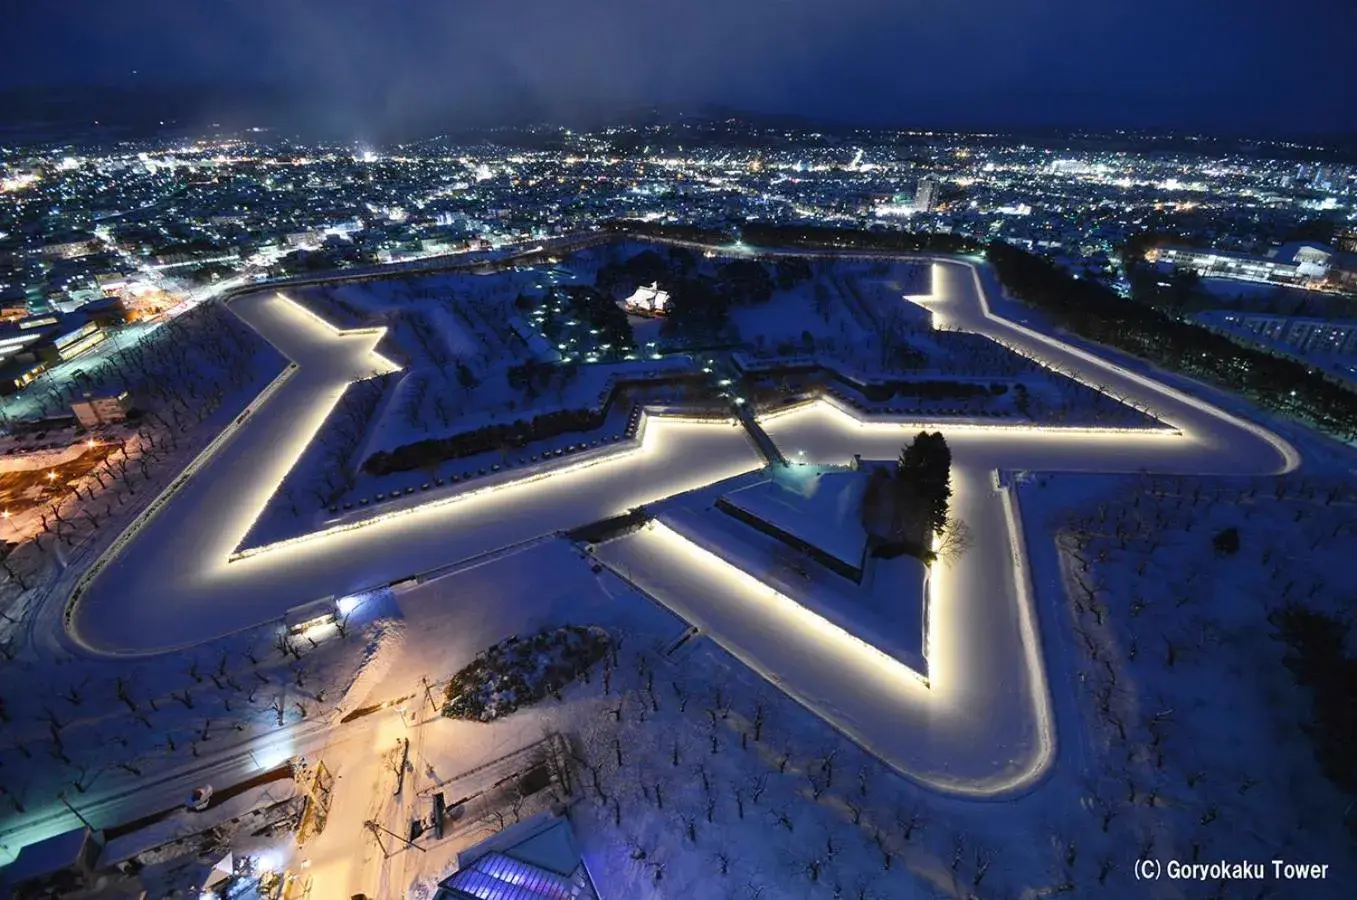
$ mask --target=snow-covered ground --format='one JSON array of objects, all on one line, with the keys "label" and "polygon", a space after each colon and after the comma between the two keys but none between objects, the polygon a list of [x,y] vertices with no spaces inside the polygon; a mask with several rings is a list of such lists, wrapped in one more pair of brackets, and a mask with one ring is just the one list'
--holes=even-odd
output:
[{"label": "snow-covered ground", "polygon": [[[867,535],[859,523],[857,505],[843,506],[842,499],[860,497],[867,476],[854,472],[797,464],[785,470],[767,469],[660,502],[651,507],[660,524],[675,536],[739,571],[753,574],[770,590],[782,596],[774,602],[795,617],[806,619],[792,604],[814,615],[808,620],[815,629],[845,631],[921,675],[926,677],[925,626],[928,568],[915,558],[876,559],[866,555]],[[749,504],[766,514],[759,520],[778,529],[778,537],[733,516],[727,504],[752,492],[763,500],[777,481],[794,487],[773,489],[775,501]],[[623,554],[619,570],[635,581],[657,565],[643,553],[633,561],[629,549],[607,546],[598,558],[609,560],[615,552]],[[663,604],[673,600],[682,606],[723,603],[720,596],[689,597],[690,592],[659,591],[651,594]],[[796,546],[797,540],[811,546],[820,556]],[[738,640],[736,635],[722,633],[717,639]]]},{"label": "snow-covered ground", "polygon": [[[233,307],[301,365],[211,458],[207,460],[96,576],[74,606],[72,631],[84,645],[111,653],[149,653],[191,644],[278,616],[293,606],[328,596],[340,596],[401,579],[540,535],[609,517],[650,501],[759,466],[755,448],[733,423],[700,423],[653,417],[631,453],[493,488],[463,492],[414,509],[321,532],[232,561],[232,556],[264,505],[351,380],[372,370],[371,348],[381,335],[334,332],[279,296],[257,295],[237,300]],[[192,613],[182,606],[191,597]]]},{"label": "snow-covered ground", "polygon": [[[1112,487],[1111,473],[1272,476],[1301,466],[1300,452],[1268,431],[1132,369],[990,313],[984,293],[997,290],[988,271],[950,260],[934,266],[932,296],[916,299],[940,326],[974,332],[1154,412],[1165,431],[975,426],[902,415],[869,417],[825,400],[762,419],[764,428],[788,457],[841,466],[854,455],[890,460],[918,429],[942,429],[955,456],[953,513],[970,524],[974,544],[954,567],[935,566],[930,576],[927,686],[896,661],[767,584],[751,560],[725,561],[659,523],[596,548],[611,568],[596,568],[557,532],[760,469],[763,462],[737,425],[650,417],[630,452],[327,532],[233,560],[242,538],[350,381],[388,364],[372,353],[382,333],[341,333],[273,294],[240,298],[232,308],[297,363],[101,561],[74,608],[73,635],[118,660],[217,639],[245,675],[243,631],[302,602],[437,570],[442,574],[405,594],[373,601],[374,628],[397,622],[404,639],[392,662],[345,638],[327,675],[306,677],[312,715],[277,744],[321,754],[341,776],[327,830],[307,848],[315,896],[397,896],[446,874],[456,845],[503,824],[489,819],[430,851],[381,856],[364,821],[403,831],[445,779],[557,733],[573,735],[578,796],[571,814],[603,896],[787,896],[1146,895],[1132,874],[1137,855],[1211,859],[1281,850],[1297,861],[1338,861],[1335,800],[1315,803],[1314,843],[1282,843],[1301,813],[1268,821],[1260,776],[1231,780],[1209,808],[1198,809],[1197,780],[1169,788],[1155,756],[1087,732],[1086,690],[1120,635],[1096,631],[1114,618],[1085,604],[1096,626],[1069,627],[1065,574],[1049,534],[1067,509]],[[419,720],[423,691],[505,636],[567,623],[602,626],[623,639],[610,673],[493,724]],[[1221,714],[1205,684],[1244,702],[1236,671],[1203,672],[1195,683],[1121,667],[1118,690],[1135,698],[1142,684],[1166,701]],[[182,735],[238,721],[227,690],[202,688],[215,666],[169,692],[212,696],[208,726],[186,701],[158,704]],[[1276,759],[1306,799],[1325,794],[1298,738]],[[1227,740],[1181,766],[1274,771]],[[408,737],[411,764],[401,796],[393,795],[392,749]],[[343,710],[383,707],[342,726],[313,712],[341,701]],[[228,773],[265,744],[251,732],[242,737]],[[1147,584],[1146,591],[1189,575],[1198,558],[1186,554],[1184,567]],[[1161,884],[1154,896],[1197,896],[1200,885]],[[1242,824],[1194,838],[1184,836],[1231,819]],[[1232,725],[1239,740],[1253,734],[1251,716]],[[1307,896],[1345,896],[1329,881]],[[1107,568],[1099,583],[1130,579],[1125,571]],[[980,805],[962,798],[999,795],[1010,802]],[[1294,554],[1279,545],[1269,555],[1275,567]],[[1097,665],[1073,678],[1085,651]],[[1183,655],[1210,667],[1214,651]],[[1087,473],[996,477],[994,472]],[[701,635],[679,642],[691,622]]]},{"label": "snow-covered ground", "polygon": [[[1011,793],[1043,774],[1054,746],[1042,666],[1035,646],[1034,613],[1013,570],[1013,545],[1002,500],[987,472],[953,464],[954,512],[970,524],[975,542],[963,566],[934,568],[929,581],[928,686],[912,670],[761,581],[762,571],[747,571],[716,556],[662,523],[598,548],[598,556],[711,636],[713,640],[901,772],[938,789],[973,795]],[[905,594],[903,603],[919,603]]]},{"label": "snow-covered ground", "polygon": [[756,484],[736,489],[722,495],[724,501],[780,530],[800,538],[853,567],[861,567],[868,535],[860,522],[859,510],[866,487],[866,476],[852,471],[817,470],[798,467],[770,470],[767,479]]}]

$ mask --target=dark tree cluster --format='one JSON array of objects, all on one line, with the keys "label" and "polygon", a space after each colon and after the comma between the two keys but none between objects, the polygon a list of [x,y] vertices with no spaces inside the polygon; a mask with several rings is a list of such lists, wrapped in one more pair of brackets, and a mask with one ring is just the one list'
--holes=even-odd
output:
[{"label": "dark tree cluster", "polygon": [[604,230],[620,234],[717,246],[728,245],[734,242],[734,235],[723,231],[684,225],[668,225],[637,220],[615,220],[602,223]]},{"label": "dark tree cluster", "polygon": [[872,538],[874,556],[892,557],[905,552],[931,564],[936,555],[932,548],[932,534],[942,535],[947,527],[949,502],[951,497],[950,476],[951,453],[941,433],[920,432],[912,442],[904,448],[893,470],[880,466],[873,467],[863,499],[859,515],[864,528]]},{"label": "dark tree cluster", "polygon": [[949,503],[952,493],[950,482],[951,452],[941,432],[920,432],[913,441],[902,449],[896,468],[896,479],[899,491],[915,500],[924,509],[929,527],[937,534],[941,534],[945,528]]},{"label": "dark tree cluster", "polygon": [[[667,287],[671,277],[677,277],[680,273],[671,268],[671,263],[656,250],[647,249],[624,260],[608,263],[600,268],[595,277],[595,289],[605,297],[616,298],[628,296],[641,286],[659,282],[662,288]],[[691,262],[691,255],[682,258]]]},{"label": "dark tree cluster", "polygon": [[801,258],[786,258],[770,263],[745,259],[731,261],[718,266],[714,278],[701,275],[678,277],[670,280],[671,301],[665,326],[666,334],[679,333],[697,337],[718,335],[728,323],[730,308],[735,305],[758,305],[770,300],[775,289],[786,289],[812,276],[809,264]]},{"label": "dark tree cluster", "polygon": [[777,290],[787,290],[802,282],[808,281],[814,276],[809,261],[803,257],[781,257],[772,263],[772,277]]},{"label": "dark tree cluster", "polygon": [[823,226],[752,223],[742,228],[742,238],[748,245],[773,247],[799,247],[813,249],[867,250],[897,252],[924,252],[963,253],[979,251],[984,246],[973,239],[950,233],[914,232],[869,232]]},{"label": "dark tree cluster", "polygon": [[989,246],[988,257],[1004,284],[1016,297],[1049,313],[1057,325],[1083,337],[1139,356],[1167,369],[1203,378],[1240,392],[1263,408],[1294,415],[1344,440],[1357,436],[1357,394],[1297,361],[1238,344],[1203,327],[1173,318],[1157,308],[1124,300],[1103,285],[1072,277],[1053,263],[1006,244],[997,241]]},{"label": "dark tree cluster", "polygon": [[557,373],[573,375],[577,372],[576,367],[547,364],[531,358],[522,363],[509,367],[506,372],[507,381],[510,387],[516,390],[530,390],[536,392],[546,388]]},{"label": "dark tree cluster", "polygon": [[[603,426],[615,403],[634,404],[639,391],[661,388],[690,392],[694,384],[702,384],[701,380],[690,373],[681,373],[664,377],[623,379],[614,382],[597,410],[592,408],[558,410],[507,423],[499,423],[444,437],[422,439],[390,450],[376,451],[365,460],[362,467],[365,472],[375,475],[432,468],[443,462],[496,450],[501,452],[568,433],[592,431]],[[509,377],[524,385],[525,390],[535,390],[538,383],[558,372],[564,377],[573,377],[577,366],[544,366],[530,363]]]},{"label": "dark tree cluster", "polygon": [[568,286],[560,289],[568,299],[573,315],[599,331],[598,344],[611,344],[614,349],[629,349],[635,346],[631,326],[624,311],[604,293],[588,286]]},{"label": "dark tree cluster", "polygon": [[1357,772],[1351,763],[1357,756],[1357,693],[1357,659],[1347,652],[1348,623],[1333,616],[1292,603],[1270,615],[1270,619],[1289,648],[1286,663],[1301,684],[1311,688],[1313,699],[1313,725],[1308,729],[1315,745],[1316,756],[1325,775],[1348,794],[1357,794]]},{"label": "dark tree cluster", "polygon": [[1236,554],[1240,547],[1240,535],[1237,527],[1231,526],[1220,531],[1213,538],[1213,547],[1218,554],[1227,556]]},{"label": "dark tree cluster", "polygon": [[401,446],[389,451],[383,450],[373,453],[363,463],[364,472],[374,475],[382,475],[431,467],[445,461],[471,456],[507,447],[521,447],[534,441],[548,439],[565,433],[595,430],[602,426],[607,416],[606,408],[602,410],[557,410],[510,423],[501,423],[445,437],[425,439]]},{"label": "dark tree cluster", "polygon": [[708,337],[718,335],[728,323],[731,298],[721,290],[717,280],[704,276],[698,276],[673,281],[671,292],[671,299],[663,330],[668,335],[682,334],[694,337]]},{"label": "dark tree cluster", "polygon": [[[714,277],[698,273],[696,256],[684,247],[671,247],[665,255],[650,248],[623,260],[609,263],[600,268],[595,279],[595,289],[606,298],[617,298],[629,295],[641,286],[656,284],[669,293],[671,298],[664,330],[667,335],[681,334],[692,337],[710,337],[718,335],[727,325],[731,305],[756,305],[770,300],[775,289],[788,289],[813,276],[807,260],[795,257],[781,258],[767,263],[750,259],[731,260],[717,266]],[[658,234],[652,236],[679,240],[697,240],[712,245],[711,234],[699,230],[698,234],[687,238]],[[643,229],[631,232],[639,237],[651,234]]]},{"label": "dark tree cluster", "polygon": [[965,399],[972,397],[1001,396],[1007,393],[1009,385],[997,382],[987,384],[972,382],[961,382],[942,379],[931,379],[927,380],[894,380],[886,382],[884,386],[889,389],[889,393],[882,399],[899,398],[918,398],[932,400]]},{"label": "dark tree cluster", "polygon": [[717,289],[726,296],[731,304],[752,305],[764,303],[771,299],[774,287],[774,283],[764,265],[758,261],[741,259],[726,263],[717,269]]},{"label": "dark tree cluster", "polygon": [[513,636],[483,651],[470,663],[454,675],[447,686],[442,713],[445,717],[491,721],[559,691],[606,655],[611,644],[608,633],[603,628],[571,626],[541,631],[526,639]]},{"label": "dark tree cluster", "polygon": [[270,269],[270,275],[277,277],[285,277],[291,275],[303,275],[331,270],[345,264],[363,265],[378,261],[374,252],[352,244],[345,243],[325,247],[317,250],[299,249],[278,258]]},{"label": "dark tree cluster", "polygon": [[1131,286],[1132,296],[1135,301],[1161,310],[1170,317],[1177,318],[1188,312],[1212,305],[1213,301],[1209,293],[1202,288],[1200,276],[1192,269],[1176,269],[1166,276],[1144,263],[1127,267],[1127,273]]}]

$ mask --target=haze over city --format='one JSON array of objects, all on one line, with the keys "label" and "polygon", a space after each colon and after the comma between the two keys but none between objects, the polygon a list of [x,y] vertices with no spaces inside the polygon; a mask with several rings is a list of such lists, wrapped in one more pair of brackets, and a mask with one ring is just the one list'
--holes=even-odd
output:
[{"label": "haze over city", "polygon": [[59,4],[20,4],[13,10],[9,33],[23,36],[0,63],[0,77],[6,85],[92,84],[153,89],[193,87],[216,98],[213,115],[286,99],[286,110],[307,125],[350,131],[353,139],[454,129],[463,123],[489,124],[604,116],[651,105],[717,106],[859,124],[969,128],[1049,125],[1307,133],[1352,132],[1356,93],[1346,65],[1347,37],[1357,30],[1357,8],[1340,0],[1301,0],[1280,13],[1274,5],[1213,0],[1124,3],[895,0],[846,0],[834,3],[696,0],[683,4],[594,0],[565,4],[534,0],[517,3],[324,0],[167,4],[149,0],[77,0]]}]

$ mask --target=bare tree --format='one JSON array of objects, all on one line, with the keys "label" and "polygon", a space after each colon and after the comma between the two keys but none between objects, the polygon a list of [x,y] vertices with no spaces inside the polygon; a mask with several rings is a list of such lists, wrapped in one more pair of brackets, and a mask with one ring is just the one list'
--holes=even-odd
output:
[{"label": "bare tree", "polygon": [[943,561],[949,568],[962,556],[974,546],[974,539],[970,526],[962,519],[952,516],[948,516],[945,522],[943,530],[939,536],[936,551],[939,559]]}]

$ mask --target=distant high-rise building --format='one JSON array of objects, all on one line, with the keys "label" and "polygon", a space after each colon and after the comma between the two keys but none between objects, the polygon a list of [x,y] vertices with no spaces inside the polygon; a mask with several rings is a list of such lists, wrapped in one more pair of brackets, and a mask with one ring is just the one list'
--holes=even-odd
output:
[{"label": "distant high-rise building", "polygon": [[930,212],[936,207],[940,191],[940,185],[937,179],[932,176],[926,176],[919,179],[915,196],[915,210],[923,212]]},{"label": "distant high-rise building", "polygon": [[1336,229],[1333,240],[1335,247],[1339,250],[1346,253],[1357,253],[1357,226],[1347,226]]}]

